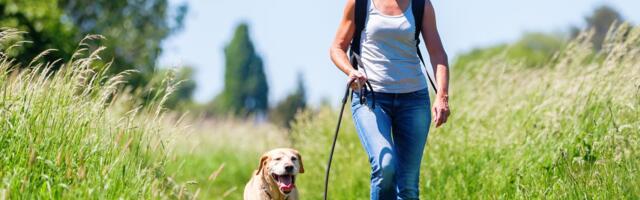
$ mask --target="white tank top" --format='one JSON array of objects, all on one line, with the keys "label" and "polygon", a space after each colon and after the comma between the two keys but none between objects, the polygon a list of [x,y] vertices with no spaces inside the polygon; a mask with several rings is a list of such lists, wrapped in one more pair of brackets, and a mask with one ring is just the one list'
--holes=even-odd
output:
[{"label": "white tank top", "polygon": [[417,53],[415,35],[415,21],[412,12],[411,4],[401,15],[393,16],[385,15],[376,8],[372,0],[368,0],[368,15],[364,30],[362,31],[361,44],[361,54],[362,62],[365,66],[358,69],[365,73],[375,92],[392,93],[403,93],[412,92],[427,88],[426,80],[422,71]]}]

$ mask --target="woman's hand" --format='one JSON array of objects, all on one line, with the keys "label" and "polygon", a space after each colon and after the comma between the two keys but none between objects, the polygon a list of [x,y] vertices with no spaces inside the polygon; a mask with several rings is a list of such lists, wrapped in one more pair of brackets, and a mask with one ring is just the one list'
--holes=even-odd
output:
[{"label": "woman's hand", "polygon": [[349,72],[348,77],[349,75],[349,81],[355,80],[351,85],[352,90],[357,90],[365,84],[367,80],[367,77],[361,72],[357,70],[353,69]]},{"label": "woman's hand", "polygon": [[433,119],[434,124],[435,122],[436,128],[437,128],[441,126],[442,124],[446,123],[450,113],[448,102],[448,95],[438,95],[440,94],[436,95],[435,101],[432,110],[433,115],[434,113]]}]

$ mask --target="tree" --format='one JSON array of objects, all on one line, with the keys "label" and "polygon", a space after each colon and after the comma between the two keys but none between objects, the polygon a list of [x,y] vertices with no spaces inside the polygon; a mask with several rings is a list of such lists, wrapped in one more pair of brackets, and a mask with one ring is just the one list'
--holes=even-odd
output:
[{"label": "tree", "polygon": [[[587,29],[593,29],[594,33],[592,40],[593,45],[596,50],[600,50],[608,32],[612,25],[616,23],[622,23],[624,20],[620,13],[613,8],[606,5],[602,5],[594,10],[592,14],[585,18],[587,25]],[[576,28],[572,28],[572,34],[574,37],[578,34],[580,29]]]},{"label": "tree", "polygon": [[89,1],[81,0],[0,0],[0,25],[4,27],[14,27],[27,32],[25,40],[29,40],[33,43],[24,44],[23,47],[12,53],[21,64],[29,63],[34,56],[49,48],[58,50],[44,57],[44,60],[51,61],[58,59],[69,59],[75,49],[78,41],[89,34],[99,34],[108,38],[95,45],[107,46],[107,50],[102,54],[105,61],[114,61],[109,72],[116,73],[130,69],[135,69],[141,72],[129,80],[129,84],[135,87],[140,87],[146,85],[153,75],[155,62],[161,52],[161,42],[172,34],[181,29],[187,9],[185,4],[179,6],[176,10],[170,9],[168,0],[93,0]]},{"label": "tree", "polygon": [[57,0],[0,0],[0,27],[6,27],[15,28],[25,32],[24,37],[17,40],[29,40],[29,43],[25,43],[20,47],[12,49],[12,51],[7,52],[9,56],[13,57],[24,67],[35,57],[42,52],[48,49],[57,49],[57,51],[51,52],[43,57],[44,60],[51,61],[61,58],[66,58],[70,56],[78,40],[75,36],[76,30],[72,23],[63,21],[64,12],[57,7]]},{"label": "tree", "polygon": [[306,98],[306,92],[302,76],[299,72],[296,90],[292,94],[288,95],[285,99],[278,103],[270,112],[270,120],[274,123],[282,126],[287,128],[291,128],[291,122],[294,121],[296,114],[301,110],[305,109],[307,105]]},{"label": "tree", "polygon": [[228,113],[245,117],[251,114],[261,113],[265,114],[268,108],[268,85],[263,67],[263,61],[256,52],[249,35],[249,29],[248,25],[243,23],[236,28],[232,41],[224,48],[225,56],[225,65],[224,88],[221,94],[216,97],[213,102],[214,112],[221,113]]},{"label": "tree", "polygon": [[110,71],[115,73],[130,69],[134,69],[140,72],[129,80],[129,84],[135,87],[144,86],[153,75],[156,62],[162,51],[161,44],[164,39],[182,29],[185,16],[189,9],[184,3],[173,10],[169,6],[169,0],[93,0],[89,1],[83,0],[59,0],[59,6],[66,14],[67,19],[77,27],[77,39],[87,34],[101,34],[107,38],[101,45],[108,47],[105,57],[112,59],[114,63]]}]

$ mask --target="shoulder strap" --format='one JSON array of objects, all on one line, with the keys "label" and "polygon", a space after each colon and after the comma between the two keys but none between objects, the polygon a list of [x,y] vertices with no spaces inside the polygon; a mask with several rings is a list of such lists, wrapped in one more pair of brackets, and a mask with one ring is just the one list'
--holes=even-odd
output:
[{"label": "shoulder strap", "polygon": [[424,12],[425,0],[412,0],[412,6],[411,4],[412,9],[412,13],[416,24],[415,38],[417,42],[416,46],[420,44],[420,39],[419,37],[422,29],[422,25]]},{"label": "shoulder strap", "polygon": [[422,64],[425,68],[425,72],[428,79],[435,93],[437,93],[437,90],[435,85],[434,82],[429,74],[425,64],[423,56],[419,47],[420,41],[420,35],[422,28],[424,11],[425,3],[426,0],[412,0],[412,11],[416,26],[415,35],[416,44],[417,52],[418,56],[422,63]]},{"label": "shoulder strap", "polygon": [[358,69],[358,64],[354,58],[353,59],[353,54],[360,55],[361,45],[361,38],[362,32],[365,28],[365,24],[368,13],[368,0],[355,0],[355,14],[354,18],[356,27],[353,37],[350,49],[351,61],[352,66],[356,69]]}]

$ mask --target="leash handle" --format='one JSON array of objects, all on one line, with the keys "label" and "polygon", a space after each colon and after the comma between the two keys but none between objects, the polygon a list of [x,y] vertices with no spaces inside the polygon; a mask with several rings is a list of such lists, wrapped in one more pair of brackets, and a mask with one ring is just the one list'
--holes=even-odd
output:
[{"label": "leash handle", "polygon": [[[360,88],[360,103],[364,105],[366,100],[365,96],[366,88],[367,86],[370,92],[371,92],[372,98],[372,109],[375,109],[375,93],[371,84],[369,80],[366,80],[363,87]],[[365,76],[367,75],[366,70],[363,63],[362,63],[360,55],[356,53],[352,53],[351,56],[351,60],[356,62],[354,63],[357,65],[353,67],[357,69],[359,68],[356,66],[361,66],[365,74]],[[353,83],[349,83],[350,86]],[[354,81],[349,81],[352,82]]]}]

